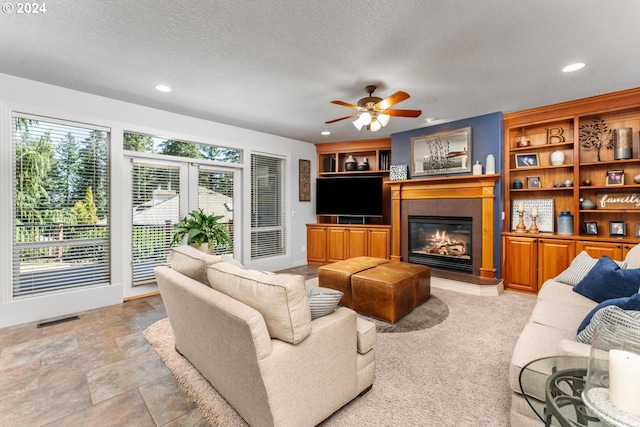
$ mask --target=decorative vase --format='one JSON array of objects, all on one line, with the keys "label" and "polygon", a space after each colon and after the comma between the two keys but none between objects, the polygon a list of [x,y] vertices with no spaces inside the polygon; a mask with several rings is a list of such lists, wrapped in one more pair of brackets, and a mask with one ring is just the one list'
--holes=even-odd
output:
[{"label": "decorative vase", "polygon": [[355,171],[357,167],[357,164],[355,160],[352,155],[349,155],[346,161],[345,162],[345,171]]},{"label": "decorative vase", "polygon": [[559,150],[555,150],[557,151],[552,152],[550,158],[551,164],[554,165],[560,165],[564,164],[565,159],[565,155],[563,151]]},{"label": "decorative vase", "polygon": [[528,146],[530,142],[529,141],[526,132],[524,128],[522,128],[518,133],[516,136],[515,143],[516,141],[516,147],[524,147]]},{"label": "decorative vase", "polygon": [[573,217],[570,211],[562,211],[558,217],[558,235],[573,235]]},{"label": "decorative vase", "polygon": [[495,160],[494,155],[490,154],[486,157],[486,166],[485,168],[486,174],[495,174]]},{"label": "decorative vase", "polygon": [[513,186],[512,184],[513,189],[521,189],[523,188],[523,184],[521,180],[518,178],[516,178],[513,182]]},{"label": "decorative vase", "polygon": [[594,203],[591,199],[585,198],[587,199],[581,199],[581,203],[580,205],[581,209],[586,210],[591,210],[595,208],[596,206],[595,201]]},{"label": "decorative vase", "polygon": [[614,158],[614,160],[629,159],[632,157],[632,130],[631,126],[626,128],[613,129]]},{"label": "decorative vase", "polygon": [[481,165],[478,160],[475,165],[473,165],[472,171],[473,175],[482,175],[482,165]]},{"label": "decorative vase", "polygon": [[357,164],[357,170],[360,171],[364,171],[369,170],[368,158],[364,157],[363,161]]},{"label": "decorative vase", "polygon": [[636,184],[640,184],[640,174],[638,175],[636,175],[633,179]]}]

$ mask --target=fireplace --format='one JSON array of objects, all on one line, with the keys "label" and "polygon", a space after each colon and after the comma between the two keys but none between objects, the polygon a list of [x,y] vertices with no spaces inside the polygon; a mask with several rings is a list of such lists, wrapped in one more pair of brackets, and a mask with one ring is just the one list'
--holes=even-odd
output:
[{"label": "fireplace", "polygon": [[472,240],[473,230],[472,225],[473,217],[420,216],[408,215],[408,262],[426,265],[434,268],[468,273],[472,273],[473,267],[472,254],[473,250]]}]

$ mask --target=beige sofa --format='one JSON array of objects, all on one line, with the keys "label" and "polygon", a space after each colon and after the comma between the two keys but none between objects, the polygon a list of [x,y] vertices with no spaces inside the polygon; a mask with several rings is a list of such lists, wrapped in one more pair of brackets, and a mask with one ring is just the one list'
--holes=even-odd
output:
[{"label": "beige sofa", "polygon": [[[536,415],[522,395],[519,384],[519,375],[522,367],[531,361],[548,356],[561,355],[573,355],[589,357],[591,346],[576,341],[576,332],[581,322],[598,303],[573,291],[573,286],[551,279],[545,282],[537,297],[537,302],[528,322],[518,339],[512,355],[510,370],[510,386],[512,390],[511,427],[540,426],[544,425]],[[629,251],[625,259],[627,268],[640,268],[640,244]],[[543,387],[545,376],[541,376],[541,387]],[[542,402],[534,402],[534,404],[542,405]]]},{"label": "beige sofa", "polygon": [[374,350],[376,339],[375,325],[357,317],[354,311],[341,307],[327,315],[312,320],[303,276],[259,272],[221,261],[220,257],[204,254],[188,246],[182,246],[173,250],[170,257],[171,267],[156,267],[155,272],[160,290],[175,336],[176,349],[200,372],[242,417],[252,426],[314,426],[372,386],[374,379]]}]

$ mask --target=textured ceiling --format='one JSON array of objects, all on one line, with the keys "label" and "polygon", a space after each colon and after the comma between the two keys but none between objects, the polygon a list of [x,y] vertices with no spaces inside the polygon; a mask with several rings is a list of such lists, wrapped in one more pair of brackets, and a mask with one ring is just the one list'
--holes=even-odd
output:
[{"label": "textured ceiling", "polygon": [[[446,122],[498,111],[508,112],[640,86],[640,0],[474,0],[249,0],[195,1],[68,0],[47,2],[45,15],[0,14],[0,72],[130,102],[310,142],[323,142],[387,137],[392,133],[424,127],[429,116]],[[392,118],[390,124],[377,133],[356,130],[349,119],[325,126],[323,122],[350,114],[352,110],[329,103],[335,99],[353,103],[366,95],[364,86],[377,83],[376,95],[383,98],[401,89],[412,96],[395,108],[423,110],[419,118]],[[587,68],[571,74],[561,73],[561,68],[575,61],[587,62]],[[158,93],[153,87],[159,82],[173,87],[173,93]],[[320,136],[322,130],[331,130],[331,136]]]}]

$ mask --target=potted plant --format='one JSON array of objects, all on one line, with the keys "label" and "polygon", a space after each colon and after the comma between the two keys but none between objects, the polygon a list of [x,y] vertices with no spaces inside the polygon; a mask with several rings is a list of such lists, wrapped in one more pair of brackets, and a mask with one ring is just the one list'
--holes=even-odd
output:
[{"label": "potted plant", "polygon": [[211,253],[216,246],[227,245],[231,245],[232,241],[227,224],[217,222],[225,216],[219,215],[220,216],[206,214],[202,209],[198,209],[191,212],[184,218],[175,225],[175,229],[172,240],[172,244],[180,244],[184,237],[187,236],[187,243],[201,250]]}]

